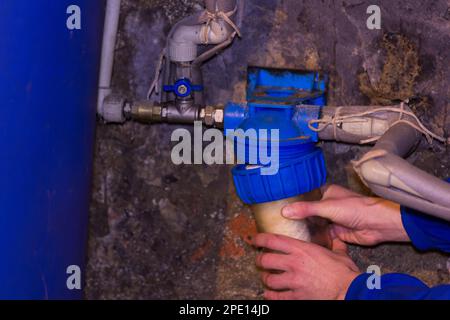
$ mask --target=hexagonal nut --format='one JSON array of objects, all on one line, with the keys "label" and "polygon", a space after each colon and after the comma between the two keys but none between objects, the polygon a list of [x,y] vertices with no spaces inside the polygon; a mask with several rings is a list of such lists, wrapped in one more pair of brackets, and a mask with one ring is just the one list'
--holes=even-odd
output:
[{"label": "hexagonal nut", "polygon": [[205,114],[204,121],[205,125],[209,126],[213,126],[215,122],[214,116],[215,110],[215,108],[209,106],[205,108]]},{"label": "hexagonal nut", "polygon": [[214,120],[216,125],[220,125],[224,123],[224,110],[222,109],[216,109],[214,113]]},{"label": "hexagonal nut", "polygon": [[162,120],[162,113],[163,109],[162,106],[158,105],[154,105],[152,108],[152,121],[155,122],[161,122]]}]

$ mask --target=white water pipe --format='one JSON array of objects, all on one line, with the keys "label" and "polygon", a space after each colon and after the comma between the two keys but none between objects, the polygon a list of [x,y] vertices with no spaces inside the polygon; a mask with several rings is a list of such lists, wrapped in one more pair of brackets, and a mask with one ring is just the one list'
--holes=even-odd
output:
[{"label": "white water pipe", "polygon": [[[191,26],[183,25],[177,28],[170,40],[170,48],[169,52],[171,61],[180,62],[189,62],[194,61],[197,57],[197,46],[203,44],[217,45],[222,43],[229,39],[233,31],[229,29],[225,21],[221,20],[219,21],[213,21],[208,28],[206,24]],[[202,34],[207,34],[207,39],[202,38]]]},{"label": "white water pipe", "polygon": [[[237,13],[236,0],[222,0],[220,4],[215,1],[206,1],[206,6],[205,17],[198,14],[193,15],[189,22],[182,22],[174,27],[169,37],[169,57],[172,62],[193,62],[197,57],[197,49],[198,45],[219,45],[224,43],[232,37],[233,32],[239,33],[238,28],[231,22],[224,20],[228,18],[232,21]],[[217,16],[218,12],[227,15],[224,17]],[[234,11],[228,11],[230,8],[236,8]],[[209,22],[207,14],[212,16]],[[224,12],[224,10],[229,12]]]},{"label": "white water pipe", "polygon": [[105,19],[103,36],[102,51],[100,72],[97,110],[98,114],[103,114],[103,101],[111,92],[111,83],[114,60],[114,55],[120,15],[121,0],[107,0],[106,12]]}]

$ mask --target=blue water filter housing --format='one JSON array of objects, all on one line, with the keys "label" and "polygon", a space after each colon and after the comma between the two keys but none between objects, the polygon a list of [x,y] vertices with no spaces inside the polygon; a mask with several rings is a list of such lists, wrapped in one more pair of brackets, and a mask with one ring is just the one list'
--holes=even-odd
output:
[{"label": "blue water filter housing", "polygon": [[[0,166],[1,170],[0,187],[0,299],[78,299],[83,297],[82,287],[78,289],[76,278],[69,279],[71,275],[85,277],[85,266],[88,214],[92,170],[98,78],[105,8],[105,0],[0,0]],[[79,8],[80,29],[68,28],[68,20],[75,11],[70,9]]]},{"label": "blue water filter housing", "polygon": [[[233,179],[237,193],[243,202],[250,205],[280,200],[308,193],[324,185],[327,177],[325,162],[322,151],[317,145],[319,135],[308,126],[309,121],[320,118],[321,109],[326,103],[326,89],[327,81],[326,77],[317,72],[303,72],[292,70],[284,70],[252,67],[248,69],[247,98],[247,104],[241,104],[229,103],[225,109],[225,119],[224,123],[225,131],[241,129],[245,131],[253,128],[259,135],[260,129],[279,129],[278,150],[279,168],[276,174],[262,174],[261,167],[262,163],[258,157],[256,163],[250,163],[249,153],[251,149],[259,146],[258,142],[252,144],[249,139],[245,140],[245,154],[237,156],[241,164],[236,166],[232,169]],[[236,138],[235,148],[237,151],[239,142]],[[270,150],[270,141],[267,148]]]}]

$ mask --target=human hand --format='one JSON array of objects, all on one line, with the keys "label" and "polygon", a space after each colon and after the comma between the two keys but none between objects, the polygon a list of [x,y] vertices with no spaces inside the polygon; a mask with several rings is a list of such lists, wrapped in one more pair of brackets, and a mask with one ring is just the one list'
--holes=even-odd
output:
[{"label": "human hand", "polygon": [[262,280],[268,289],[264,293],[265,298],[271,300],[325,300],[344,299],[350,285],[359,274],[359,270],[347,254],[345,243],[337,238],[333,239],[331,251],[315,244],[305,242],[284,236],[271,234],[258,234],[253,240],[253,246],[272,250],[258,255],[256,265],[262,269],[261,274]]},{"label": "human hand", "polygon": [[303,219],[312,216],[319,216],[330,220],[334,223],[329,227],[333,237],[337,237],[341,240],[347,242],[362,245],[375,245],[380,243],[389,241],[404,242],[411,241],[405,230],[401,219],[400,206],[393,202],[379,198],[367,197],[358,194],[336,185],[330,185],[325,188],[322,200],[314,202],[299,202],[286,206],[282,211],[283,216],[290,219]]}]

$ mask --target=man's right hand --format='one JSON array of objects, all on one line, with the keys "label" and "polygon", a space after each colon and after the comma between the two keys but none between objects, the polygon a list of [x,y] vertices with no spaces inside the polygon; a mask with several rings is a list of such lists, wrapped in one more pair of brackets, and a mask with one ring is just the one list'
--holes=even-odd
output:
[{"label": "man's right hand", "polygon": [[337,237],[343,241],[361,245],[374,245],[384,242],[408,242],[410,240],[403,226],[399,204],[379,198],[365,197],[346,189],[336,185],[331,185],[324,188],[322,201],[313,202],[300,202],[289,205],[284,208],[282,212],[283,216],[290,219],[302,219],[312,216],[319,216],[328,219],[333,222],[330,228],[333,238]]}]

